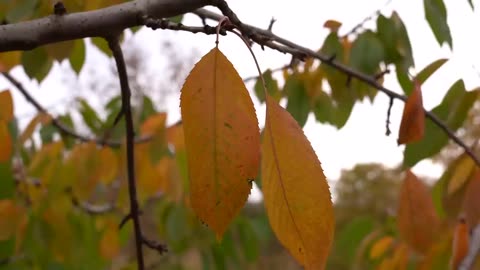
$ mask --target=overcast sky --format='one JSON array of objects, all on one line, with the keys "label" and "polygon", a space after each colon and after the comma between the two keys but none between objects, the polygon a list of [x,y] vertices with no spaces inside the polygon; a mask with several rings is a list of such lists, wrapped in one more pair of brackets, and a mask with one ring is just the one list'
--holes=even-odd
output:
[{"label": "overcast sky", "polygon": [[[389,16],[392,10],[396,10],[406,25],[412,45],[417,71],[439,58],[451,59],[433,76],[422,86],[424,103],[427,108],[431,108],[438,104],[452,83],[459,78],[464,78],[468,90],[480,85],[480,78],[476,69],[480,70],[480,39],[472,32],[480,23],[480,13],[471,11],[467,0],[445,0],[448,12],[448,19],[453,39],[453,53],[446,45],[442,48],[438,45],[424,18],[422,1],[409,1],[393,0],[386,6],[387,0],[338,0],[334,1],[302,0],[288,1],[280,0],[230,0],[229,4],[243,22],[261,27],[267,27],[272,16],[277,19],[273,31],[278,35],[312,49],[318,49],[329,32],[321,26],[327,19],[334,19],[343,23],[340,33],[345,32],[383,6],[382,13]],[[328,180],[337,179],[342,168],[350,168],[358,163],[373,162],[381,162],[388,166],[395,166],[403,161],[403,147],[398,147],[396,141],[403,104],[396,101],[392,111],[391,124],[392,136],[385,137],[386,112],[390,100],[380,92],[372,105],[368,102],[356,105],[346,126],[340,132],[331,126],[318,124],[311,113],[304,130],[319,157]],[[214,36],[143,29],[132,38],[131,42],[142,47],[149,56],[149,66],[158,69],[158,76],[162,76],[162,69],[168,60],[160,49],[160,41],[171,40],[186,57],[196,51],[196,56],[200,57],[214,46]],[[83,71],[78,81],[64,83],[65,76],[59,73],[69,65],[65,61],[61,66],[55,65],[54,72],[40,85],[27,79],[21,68],[16,68],[13,72],[42,104],[50,108],[52,112],[61,112],[68,108],[65,104],[80,93],[71,86],[88,80],[89,73]],[[256,75],[256,69],[248,51],[235,35],[220,38],[220,48],[234,65],[242,77]],[[268,49],[264,52],[256,45],[255,52],[262,69],[279,67],[289,63],[290,57]],[[96,72],[108,74],[108,60],[92,47],[88,47],[86,67],[95,67]],[[23,116],[22,123],[26,122],[34,110],[16,91],[12,91],[15,99],[15,114]],[[442,173],[442,168],[425,161],[414,167],[416,174],[437,177]],[[178,95],[168,100],[169,122],[174,122],[179,118]],[[400,88],[394,76],[386,76],[385,87],[401,93]],[[261,127],[264,121],[265,108],[256,103],[257,111]],[[183,22],[190,25],[200,25],[199,18],[188,15]],[[1,88],[8,87],[3,78],[0,82]],[[374,26],[374,20],[366,25]],[[75,76],[66,76],[71,79],[76,80]]]}]

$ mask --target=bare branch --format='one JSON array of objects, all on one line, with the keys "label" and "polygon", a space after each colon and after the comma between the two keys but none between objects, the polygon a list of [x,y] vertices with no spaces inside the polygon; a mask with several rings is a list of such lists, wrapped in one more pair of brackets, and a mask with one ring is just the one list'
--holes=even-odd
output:
[{"label": "bare branch", "polygon": [[127,72],[122,50],[119,43],[118,34],[117,36],[108,38],[108,43],[116,63],[120,84],[123,113],[125,117],[126,137],[127,174],[128,180],[128,185],[130,204],[130,212],[134,227],[136,247],[137,263],[139,270],[145,269],[142,245],[143,241],[143,236],[140,224],[140,216],[137,196],[135,176],[134,145],[134,139],[135,133],[132,115],[131,100],[131,91],[129,85]]},{"label": "bare branch", "polygon": [[[79,134],[75,131],[71,129],[59,120],[59,119],[52,117],[52,125],[54,126],[62,133],[84,142],[88,142],[93,141],[100,145],[107,145],[111,147],[120,147],[123,142],[117,141],[109,141],[102,138],[94,138]],[[41,105],[26,89],[18,80],[8,73],[2,71],[2,75],[16,88],[17,88],[27,101],[35,107],[37,111],[45,114],[50,115],[46,108]],[[142,137],[135,140],[136,143],[141,143],[149,141],[151,137]]]}]

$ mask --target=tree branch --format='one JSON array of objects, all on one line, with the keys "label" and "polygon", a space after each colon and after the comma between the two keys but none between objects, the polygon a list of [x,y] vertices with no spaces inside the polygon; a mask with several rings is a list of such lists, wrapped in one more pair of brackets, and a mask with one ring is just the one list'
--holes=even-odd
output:
[{"label": "tree branch", "polygon": [[[228,6],[224,0],[216,0],[215,4],[222,12],[225,16],[229,17],[230,21],[246,36],[250,38],[255,42],[259,44],[284,53],[288,53],[300,58],[311,57],[319,60],[345,74],[350,78],[354,78],[361,81],[382,92],[392,99],[398,99],[404,102],[407,100],[407,97],[392,91],[379,84],[374,77],[364,74],[315,51],[297,44],[274,34],[270,31],[258,28],[241,22],[232,10]],[[434,114],[424,108],[425,115],[434,123],[447,134],[447,136],[460,146],[474,160],[476,164],[480,166],[480,160],[470,148],[440,119]],[[217,21],[221,20],[223,16],[204,9],[200,9],[192,12],[198,16]]]},{"label": "tree branch", "polygon": [[47,17],[29,21],[4,25],[0,25],[0,52],[16,50],[30,50],[42,45],[53,43],[90,37],[104,37],[114,33],[118,33],[128,28],[140,25],[139,19],[143,16],[159,18],[164,18],[176,16],[210,4],[211,0],[137,0],[96,10],[60,15],[53,14]]},{"label": "tree branch", "polygon": [[[71,129],[59,120],[59,119],[52,117],[52,125],[56,127],[60,132],[79,140],[83,142],[87,142],[92,141],[99,145],[107,145],[111,147],[120,147],[123,143],[120,141],[110,141],[103,138],[93,138],[83,135],[79,134],[75,131]],[[2,72],[2,74],[13,86],[19,90],[19,91],[30,104],[35,107],[38,112],[44,113],[48,115],[51,115],[46,108],[41,105],[27,90],[19,81],[7,72]],[[151,137],[140,137],[135,140],[136,143],[141,143],[149,141]]]},{"label": "tree branch", "polygon": [[144,261],[142,245],[144,241],[140,223],[139,210],[136,187],[135,172],[134,147],[134,138],[135,134],[131,106],[131,91],[129,85],[127,72],[123,54],[120,45],[118,37],[120,35],[115,35],[117,36],[108,38],[108,43],[116,63],[121,89],[122,109],[124,110],[126,133],[126,145],[127,167],[128,186],[130,203],[130,213],[133,223],[135,236],[137,263],[139,270],[144,270]]}]

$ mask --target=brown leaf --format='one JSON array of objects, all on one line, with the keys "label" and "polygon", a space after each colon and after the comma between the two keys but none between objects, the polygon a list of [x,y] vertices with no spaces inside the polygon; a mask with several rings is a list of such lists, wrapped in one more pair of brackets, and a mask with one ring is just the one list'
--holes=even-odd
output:
[{"label": "brown leaf", "polygon": [[12,141],[8,127],[7,123],[4,120],[0,119],[0,162],[4,162],[9,160],[12,154],[13,149],[12,146]]},{"label": "brown leaf", "polygon": [[451,257],[450,262],[451,269],[458,269],[458,267],[467,254],[469,246],[469,233],[468,226],[465,221],[462,219],[458,221],[455,227],[453,239],[452,253]]},{"label": "brown leaf", "polygon": [[334,231],[334,214],[328,184],[318,159],[308,140],[294,118],[283,108],[274,101],[271,97],[267,96],[266,101],[267,107],[266,126],[262,144],[262,188],[265,199],[265,205],[270,223],[277,237],[299,263],[307,269],[324,269],[327,257],[331,247]]},{"label": "brown leaf", "polygon": [[414,82],[414,89],[412,93],[408,98],[405,104],[401,123],[399,133],[398,144],[403,144],[410,143],[418,141],[422,139],[424,135],[425,125],[425,115],[423,109],[423,105],[421,89],[419,82]]},{"label": "brown leaf", "polygon": [[242,80],[232,65],[225,56],[218,48],[214,48],[197,63],[187,78],[181,92],[181,110],[189,172],[191,205],[199,218],[215,231],[217,238],[221,237],[229,224],[246,202],[251,188],[251,182],[258,174],[260,155],[260,139],[258,123],[252,101]]},{"label": "brown leaf", "polygon": [[8,123],[13,117],[13,100],[11,94],[9,90],[5,90],[0,92],[0,120],[2,120]]},{"label": "brown leaf", "polygon": [[429,191],[425,185],[409,170],[406,171],[406,176],[401,188],[399,206],[397,216],[397,225],[401,235],[405,241],[415,250],[423,254],[428,251],[434,239],[437,228],[439,223]]},{"label": "brown leaf", "polygon": [[473,174],[469,182],[466,190],[464,199],[463,203],[463,207],[467,224],[472,228],[479,224],[480,218],[480,169],[477,168]]}]

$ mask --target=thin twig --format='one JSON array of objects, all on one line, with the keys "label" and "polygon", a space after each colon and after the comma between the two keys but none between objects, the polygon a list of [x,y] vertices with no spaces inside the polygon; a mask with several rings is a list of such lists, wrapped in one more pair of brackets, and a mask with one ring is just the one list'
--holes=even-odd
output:
[{"label": "thin twig", "polygon": [[[363,82],[382,92],[391,98],[400,100],[404,102],[407,100],[407,97],[392,91],[379,84],[375,78],[360,72],[332,59],[331,56],[326,56],[322,54],[278,36],[269,31],[245,24],[240,21],[234,12],[230,9],[225,1],[221,0],[215,0],[215,4],[222,12],[225,16],[229,17],[230,21],[242,32],[244,36],[247,36],[257,43],[285,53],[291,54],[302,59],[306,57],[311,57],[317,59],[347,75]],[[433,113],[425,109],[424,110],[425,115],[443,131],[451,139],[461,147],[474,160],[476,164],[480,166],[480,160],[468,146],[459,138],[455,134],[446,124]],[[193,12],[199,16],[214,20],[219,21],[223,16],[207,10],[200,9]]]},{"label": "thin twig", "polygon": [[342,36],[340,37],[343,38],[344,38],[356,33],[361,28],[368,22],[372,20],[381,14],[381,10],[383,9],[390,4],[392,0],[388,0],[382,7],[378,9],[370,15],[364,19],[352,28],[352,29]]},{"label": "thin twig", "polygon": [[131,102],[131,92],[128,81],[128,77],[125,63],[123,53],[118,40],[118,35],[107,39],[110,48],[116,63],[120,84],[121,91],[122,107],[124,111],[126,132],[126,145],[127,167],[128,186],[130,203],[130,212],[132,217],[134,229],[136,246],[137,265],[139,270],[144,270],[144,261],[142,245],[143,239],[143,235],[141,229],[139,214],[139,210],[136,187],[135,174],[134,147],[134,139],[135,135],[132,115]]},{"label": "thin twig", "polygon": [[390,98],[389,104],[387,112],[386,127],[386,136],[389,136],[391,133],[390,127],[390,123],[391,111],[393,106],[394,100],[393,98]]},{"label": "thin twig", "polygon": [[[65,134],[83,142],[88,142],[93,141],[97,144],[102,145],[107,145],[111,147],[120,147],[123,142],[119,141],[110,141],[103,138],[95,138],[79,134],[67,126],[57,118],[53,117],[51,124],[57,128],[61,133]],[[7,72],[2,72],[2,74],[13,86],[19,90],[19,91],[29,103],[33,105],[38,112],[48,114],[46,115],[51,115],[46,108],[41,105],[26,89],[19,81]],[[135,143],[141,143],[149,141],[152,138],[148,137],[140,137],[135,140]]]},{"label": "thin twig", "polygon": [[[203,33],[208,35],[211,34],[216,34],[216,28],[206,24],[202,27],[194,26],[187,26],[180,23],[176,23],[166,19],[162,19],[152,18],[144,15],[141,19],[141,23],[150,28],[154,30],[159,29],[166,29],[178,31],[185,31],[193,33]],[[219,34],[226,35],[226,31],[222,30]]]}]

